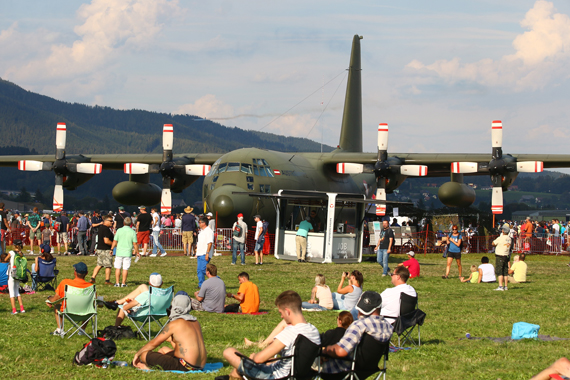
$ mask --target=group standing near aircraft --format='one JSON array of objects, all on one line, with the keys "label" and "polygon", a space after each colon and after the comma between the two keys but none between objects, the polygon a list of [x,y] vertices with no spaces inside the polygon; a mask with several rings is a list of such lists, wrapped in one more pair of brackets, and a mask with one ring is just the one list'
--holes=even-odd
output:
[{"label": "group standing near aircraft", "polygon": [[[22,156],[0,156],[0,166],[17,166],[19,170],[31,171],[50,170],[56,175],[52,209],[56,212],[63,210],[63,189],[73,190],[104,170],[122,170],[129,175],[129,180],[117,184],[113,190],[113,196],[118,202],[128,205],[154,205],[160,203],[162,212],[171,213],[171,192],[178,193],[196,181],[199,176],[205,176],[202,191],[206,211],[216,212],[221,226],[234,222],[236,213],[242,213],[247,221],[257,214],[262,214],[270,221],[276,213],[270,199],[263,197],[250,197],[248,193],[276,193],[279,189],[321,191],[364,194],[368,197],[383,200],[410,176],[450,176],[451,180],[440,187],[438,195],[443,204],[454,207],[470,206],[475,200],[475,191],[463,183],[463,175],[489,174],[493,185],[492,212],[500,215],[503,210],[502,194],[513,182],[519,172],[540,172],[545,168],[570,167],[570,155],[532,154],[502,154],[502,121],[492,121],[492,154],[388,153],[388,124],[380,123],[378,129],[378,152],[365,154],[362,150],[362,113],[360,37],[356,34],[353,38],[340,140],[337,149],[329,153],[290,153],[251,148],[244,148],[221,154],[184,153],[174,154],[173,149],[175,125],[163,125],[163,154],[125,154],[65,155],[66,124],[56,124],[56,156],[44,155]],[[162,188],[150,182],[150,173],[159,173],[162,177]],[[379,203],[376,209],[377,215],[385,215],[386,205]]]}]

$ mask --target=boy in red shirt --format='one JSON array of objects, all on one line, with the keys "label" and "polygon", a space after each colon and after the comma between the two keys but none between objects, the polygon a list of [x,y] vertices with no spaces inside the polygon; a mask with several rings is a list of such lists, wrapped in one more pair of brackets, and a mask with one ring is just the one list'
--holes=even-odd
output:
[{"label": "boy in red shirt", "polygon": [[419,277],[420,275],[420,267],[419,263],[415,258],[415,252],[411,251],[407,253],[408,257],[408,260],[407,260],[402,263],[398,264],[398,266],[403,266],[407,268],[409,270],[410,274],[410,278]]}]

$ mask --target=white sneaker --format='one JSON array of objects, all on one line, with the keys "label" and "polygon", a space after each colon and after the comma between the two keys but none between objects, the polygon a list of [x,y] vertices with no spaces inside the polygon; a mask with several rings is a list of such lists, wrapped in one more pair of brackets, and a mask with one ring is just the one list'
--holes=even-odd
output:
[{"label": "white sneaker", "polygon": [[159,256],[161,257],[165,257],[167,254],[167,252],[164,252],[164,253]]},{"label": "white sneaker", "polygon": [[222,254],[217,252],[215,252],[213,256],[222,256]]},{"label": "white sneaker", "polygon": [[507,291],[508,289],[508,288],[506,285],[504,288],[504,291]]},{"label": "white sneaker", "polygon": [[499,286],[499,287],[493,290],[497,291],[504,291],[505,289],[503,287]]},{"label": "white sneaker", "polygon": [[196,256],[192,256],[189,258],[193,259],[196,259]]},{"label": "white sneaker", "polygon": [[61,336],[63,335],[63,331],[61,329],[57,328],[49,335],[57,336]]},{"label": "white sneaker", "polygon": [[158,255],[156,254],[150,254],[149,257],[155,257]]}]

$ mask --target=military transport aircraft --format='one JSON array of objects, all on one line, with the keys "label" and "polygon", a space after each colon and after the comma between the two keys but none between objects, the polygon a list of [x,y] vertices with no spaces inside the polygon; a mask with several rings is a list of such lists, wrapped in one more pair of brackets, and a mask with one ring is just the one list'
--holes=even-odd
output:
[{"label": "military transport aircraft", "polygon": [[[63,209],[63,188],[73,190],[103,170],[122,170],[129,175],[129,180],[115,185],[112,196],[123,205],[152,205],[161,203],[163,213],[171,210],[171,192],[180,192],[194,182],[200,176],[204,176],[203,195],[206,210],[216,212],[222,226],[234,220],[237,213],[243,213],[246,220],[251,220],[251,216],[260,213],[270,220],[276,211],[265,197],[251,197],[246,193],[276,193],[281,189],[326,191],[330,192],[367,194],[367,198],[372,198],[374,193],[377,201],[386,200],[386,193],[391,193],[409,176],[451,176],[451,181],[442,185],[438,190],[439,199],[448,206],[469,206],[475,201],[475,191],[463,183],[463,174],[489,174],[493,183],[492,212],[498,214],[503,211],[502,192],[512,184],[519,172],[541,172],[543,168],[570,167],[570,155],[528,154],[511,155],[502,153],[502,122],[492,121],[492,151],[488,154],[388,154],[388,125],[381,123],[378,128],[378,151],[374,153],[362,153],[362,115],[360,37],[356,34],[353,39],[340,140],[337,149],[329,153],[286,153],[253,148],[243,148],[223,154],[209,154],[193,153],[173,154],[174,131],[175,125],[163,125],[163,154],[133,154],[65,155],[65,124],[58,124],[56,132],[56,155],[0,156],[0,166],[14,166],[27,171],[51,170],[55,173],[54,212]],[[161,188],[150,182],[150,173],[160,173],[163,179]],[[386,206],[380,202],[376,207],[376,214],[384,215]]]}]

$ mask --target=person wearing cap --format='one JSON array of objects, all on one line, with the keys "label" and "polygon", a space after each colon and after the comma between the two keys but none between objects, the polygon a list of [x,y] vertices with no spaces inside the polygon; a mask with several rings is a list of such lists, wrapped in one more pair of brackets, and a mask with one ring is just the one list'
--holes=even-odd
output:
[{"label": "person wearing cap", "polygon": [[196,231],[196,219],[194,214],[192,213],[193,209],[191,206],[187,206],[184,210],[184,214],[182,217],[182,226],[181,224],[182,233],[183,253],[187,256],[191,256],[191,252],[194,240],[194,236]]},{"label": "person wearing cap", "polygon": [[151,215],[146,211],[146,206],[142,205],[143,206],[139,206],[140,214],[137,219],[136,225],[137,239],[138,244],[143,246],[142,254],[139,252],[137,252],[137,257],[135,260],[135,264],[139,260],[141,256],[146,256],[147,254],[148,245],[150,241],[150,233],[151,229],[152,219]]},{"label": "person wearing cap", "polygon": [[[206,363],[207,357],[207,353],[200,324],[195,317],[189,314],[192,309],[190,299],[187,294],[181,294],[184,292],[178,292],[176,296],[173,298],[169,313],[168,327],[141,348],[135,355],[132,362],[133,366],[140,369],[147,370],[153,367],[159,367],[166,371],[181,371],[185,372],[199,370],[203,369]],[[162,347],[156,352],[152,351],[165,342],[171,343],[172,348],[166,347]]]},{"label": "person wearing cap", "polygon": [[118,208],[118,212],[114,217],[114,230],[116,231],[120,228],[122,228],[124,224],[124,220],[126,217],[130,217],[129,213],[125,211],[123,206],[119,206]]},{"label": "person wearing cap", "polygon": [[136,313],[140,306],[147,306],[149,301],[149,286],[157,288],[161,287],[163,283],[162,277],[159,273],[153,272],[149,277],[149,285],[143,284],[139,285],[136,289],[123,298],[115,301],[115,303],[119,305],[119,310],[116,318],[115,325],[117,327],[121,325],[125,317],[125,313]]},{"label": "person wearing cap", "polygon": [[299,225],[298,229],[296,233],[296,250],[298,262],[306,262],[306,254],[308,233],[314,231],[312,224],[310,222],[311,218],[308,215]]},{"label": "person wearing cap", "polygon": [[512,242],[511,238],[509,237],[510,227],[506,222],[502,227],[501,231],[502,231],[501,235],[494,240],[492,244],[495,248],[495,254],[496,260],[495,271],[499,285],[495,290],[500,291],[508,290],[508,280],[509,258],[510,249]]},{"label": "person wearing cap", "polygon": [[110,279],[111,273],[111,269],[113,265],[112,252],[111,246],[113,245],[114,235],[110,228],[113,222],[111,217],[105,214],[102,219],[103,221],[101,225],[98,225],[97,245],[95,252],[97,256],[97,264],[94,269],[90,281],[91,283],[95,283],[98,274],[101,268],[105,268],[105,285],[112,285]]},{"label": "person wearing cap", "polygon": [[413,297],[417,297],[417,292],[413,287],[407,284],[410,274],[409,270],[405,266],[400,266],[395,268],[394,272],[391,275],[391,281],[394,287],[385,289],[381,294],[382,300],[381,315],[392,324],[400,314],[400,296],[402,292]]},{"label": "person wearing cap", "polygon": [[[383,303],[383,297],[375,291],[367,291],[362,293],[361,297],[355,307],[358,312],[358,319],[353,322],[347,329],[343,336],[338,343],[324,347],[322,350],[323,355],[334,358],[343,358],[348,356],[357,347],[361,340],[364,332],[379,342],[388,342],[392,336],[393,328],[391,324],[379,314]],[[322,368],[322,372],[327,373],[334,373],[347,372],[350,368],[350,362],[343,360],[336,360],[332,359],[325,362]]]},{"label": "person wearing cap", "polygon": [[199,220],[200,229],[196,251],[197,262],[197,266],[198,286],[202,287],[203,282],[205,281],[206,271],[206,267],[209,262],[211,258],[210,252],[214,242],[214,233],[209,227],[207,218],[203,217]]},{"label": "person wearing cap", "polygon": [[260,215],[254,215],[254,219],[256,223],[255,242],[254,252],[255,256],[255,261],[256,259],[255,265],[263,265],[263,253],[262,251],[264,243],[264,232],[263,223]]},{"label": "person wearing cap", "polygon": [[[86,288],[94,285],[84,280],[88,272],[87,264],[79,262],[73,265],[74,271],[74,279],[65,279],[61,281],[55,291],[55,295],[48,297],[48,301],[52,303],[45,303],[51,308],[59,300],[65,297],[65,289],[67,285],[77,288]],[[61,327],[64,319],[59,315],[56,307],[54,307],[55,317],[57,326],[56,330],[51,335],[61,336],[64,332]],[[62,301],[60,310],[63,311],[65,306]]]},{"label": "person wearing cap", "polygon": [[245,244],[247,237],[247,230],[248,226],[243,220],[243,214],[239,213],[237,216],[237,221],[233,223],[232,230],[232,235],[233,239],[232,246],[232,260],[231,265],[235,265],[237,260],[237,252],[239,248],[241,255],[241,264],[245,266]]},{"label": "person wearing cap", "polygon": [[411,251],[407,253],[408,257],[408,260],[407,260],[402,263],[398,264],[398,266],[403,266],[407,268],[409,270],[410,274],[410,279],[412,278],[419,277],[420,275],[420,267],[419,263],[415,257],[415,252]]}]

